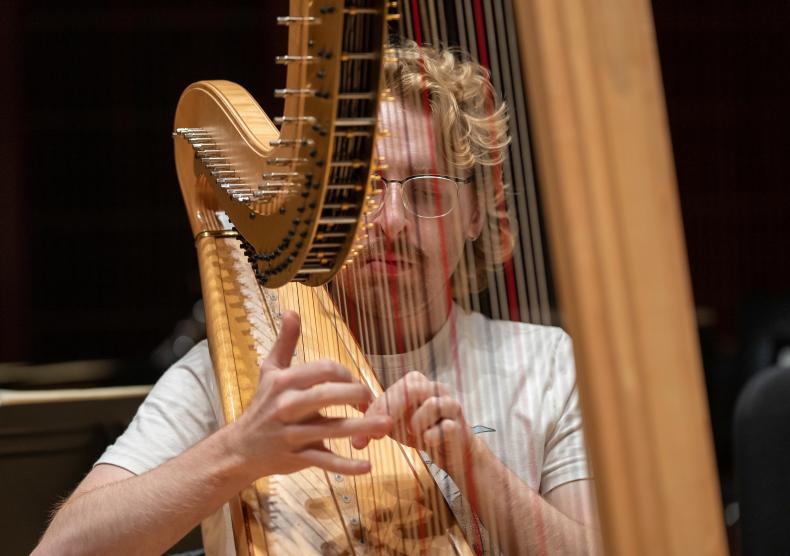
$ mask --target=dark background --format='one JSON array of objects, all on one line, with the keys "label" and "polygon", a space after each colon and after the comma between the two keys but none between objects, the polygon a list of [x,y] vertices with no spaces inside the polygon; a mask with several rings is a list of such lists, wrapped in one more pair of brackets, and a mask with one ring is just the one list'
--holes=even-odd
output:
[{"label": "dark background", "polygon": [[[179,94],[192,81],[222,77],[242,84],[260,101],[268,115],[279,115],[281,106],[270,93],[285,76],[272,62],[275,55],[284,53],[285,29],[275,26],[275,16],[287,14],[287,1],[273,2],[175,2],[161,3],[81,1],[62,7],[45,2],[5,2],[0,9],[0,123],[0,211],[0,362],[48,363],[78,359],[111,359],[131,373],[125,380],[138,383],[155,379],[166,358],[151,355],[179,334],[200,296],[195,256],[172,161],[171,122]],[[790,142],[787,103],[790,97],[788,19],[790,11],[783,2],[695,3],[676,0],[655,0],[653,5],[693,283],[725,501],[731,500],[731,414],[736,395],[747,378],[775,358],[790,337],[770,333],[787,312],[790,239],[785,231],[790,198],[787,191]]]}]

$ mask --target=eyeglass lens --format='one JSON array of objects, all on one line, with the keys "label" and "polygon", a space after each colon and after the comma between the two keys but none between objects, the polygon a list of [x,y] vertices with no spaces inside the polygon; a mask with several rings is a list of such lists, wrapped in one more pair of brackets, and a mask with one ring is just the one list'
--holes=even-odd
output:
[{"label": "eyeglass lens", "polygon": [[[401,182],[401,191],[402,199],[406,209],[416,215],[425,218],[435,218],[444,216],[454,209],[458,198],[458,185],[455,180],[437,176],[426,176],[424,177],[414,177]],[[373,212],[378,212],[384,204],[384,194],[388,185],[382,180],[376,180],[372,197],[375,203]]]}]

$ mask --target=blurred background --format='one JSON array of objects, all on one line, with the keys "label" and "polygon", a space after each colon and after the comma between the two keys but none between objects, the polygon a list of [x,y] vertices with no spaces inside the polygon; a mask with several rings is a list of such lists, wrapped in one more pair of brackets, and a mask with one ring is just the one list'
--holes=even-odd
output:
[{"label": "blurred background", "polygon": [[[287,14],[287,2],[179,2],[79,1],[66,4],[11,0],[0,7],[0,102],[2,178],[0,182],[0,388],[24,393],[62,387],[100,386],[106,388],[149,384],[205,334],[196,259],[172,161],[171,124],[179,94],[189,83],[202,79],[227,78],[245,86],[271,116],[283,109],[270,92],[283,83],[285,73],[272,62],[283,52],[287,29],[275,25],[275,16]],[[741,554],[741,492],[735,471],[734,413],[738,398],[748,381],[770,367],[790,367],[790,235],[786,231],[790,201],[788,78],[790,7],[784,2],[689,3],[678,0],[654,0],[653,5],[718,462],[732,553]],[[61,410],[56,446],[45,440],[53,435],[18,403],[0,410],[0,530],[16,523],[11,553],[26,553],[44,526],[48,508],[71,490],[103,448],[122,429],[145,391],[120,389],[93,403],[103,422],[75,420],[67,403]],[[42,440],[36,449],[19,452],[19,435]],[[62,457],[57,478],[50,464],[54,453]]]}]

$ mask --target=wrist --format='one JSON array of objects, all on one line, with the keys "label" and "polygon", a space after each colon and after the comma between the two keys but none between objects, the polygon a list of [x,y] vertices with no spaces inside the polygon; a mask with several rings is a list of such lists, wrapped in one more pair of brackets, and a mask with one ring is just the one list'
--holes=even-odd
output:
[{"label": "wrist", "polygon": [[491,454],[490,450],[485,442],[475,435],[472,435],[470,443],[470,457],[474,470],[482,470],[488,463]]},{"label": "wrist", "polygon": [[468,495],[467,491],[470,484],[467,478],[467,473],[471,473],[471,478],[483,476],[487,471],[491,453],[486,443],[471,433],[465,449],[465,456],[461,464],[447,470],[452,478],[463,492]]},{"label": "wrist", "polygon": [[219,472],[226,480],[237,482],[245,486],[256,480],[260,476],[256,472],[254,463],[250,458],[241,439],[245,437],[240,430],[241,424],[237,421],[219,429],[213,436],[219,457],[222,462]]}]

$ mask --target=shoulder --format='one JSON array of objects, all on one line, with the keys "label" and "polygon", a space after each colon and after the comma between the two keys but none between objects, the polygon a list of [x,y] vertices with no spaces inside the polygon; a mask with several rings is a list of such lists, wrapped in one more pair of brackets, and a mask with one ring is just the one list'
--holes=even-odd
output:
[{"label": "shoulder", "polygon": [[191,385],[198,386],[205,390],[208,395],[213,388],[214,374],[208,347],[208,342],[204,340],[194,345],[183,357],[171,365],[162,375],[154,386],[154,389],[167,389],[184,385]]},{"label": "shoulder", "polygon": [[139,425],[160,426],[177,430],[183,428],[193,428],[196,435],[212,431],[218,427],[220,413],[217,409],[219,405],[219,399],[207,343],[203,341],[194,346],[187,354],[166,370],[156,383],[138,410],[135,420]]},{"label": "shoulder", "polygon": [[141,405],[126,431],[106,450],[97,463],[108,463],[128,470],[135,474],[139,474],[155,467],[177,455],[218,429],[220,421],[219,402],[207,343],[201,342],[162,375]]},{"label": "shoulder", "polygon": [[195,403],[204,408],[210,408],[215,417],[219,417],[221,413],[219,406],[219,395],[207,340],[203,340],[197,344],[186,354],[165,372],[154,387],[152,394],[164,395],[165,399],[175,395],[179,401],[179,405],[187,405]]},{"label": "shoulder", "polygon": [[562,406],[575,388],[575,369],[571,339],[565,331],[558,327],[491,319],[479,313],[459,313],[458,318],[461,344],[460,349],[470,357],[477,357],[479,361],[485,361],[489,371],[508,380],[514,390],[531,398],[539,394],[550,399],[551,406]]},{"label": "shoulder", "polygon": [[167,372],[174,370],[183,370],[194,374],[197,379],[204,381],[207,377],[212,375],[212,366],[208,344],[207,340],[204,339],[191,348],[185,355],[170,367]]}]

